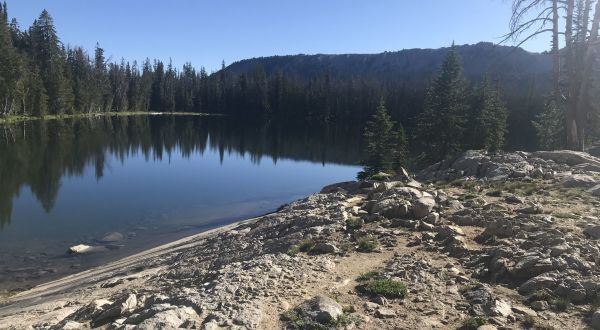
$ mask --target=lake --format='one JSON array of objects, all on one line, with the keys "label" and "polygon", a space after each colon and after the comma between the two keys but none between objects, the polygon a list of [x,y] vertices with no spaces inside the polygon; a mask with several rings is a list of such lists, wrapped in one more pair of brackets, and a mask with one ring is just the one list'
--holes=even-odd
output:
[{"label": "lake", "polygon": [[[283,204],[319,191],[326,184],[354,179],[358,170],[360,130],[340,127],[291,127],[284,125],[243,123],[227,117],[189,116],[141,116],[32,121],[0,126],[0,262],[0,291],[18,290],[111,261],[180,238],[242,219],[272,212]],[[80,255],[68,254],[69,246],[84,244],[106,247],[103,251]]]}]

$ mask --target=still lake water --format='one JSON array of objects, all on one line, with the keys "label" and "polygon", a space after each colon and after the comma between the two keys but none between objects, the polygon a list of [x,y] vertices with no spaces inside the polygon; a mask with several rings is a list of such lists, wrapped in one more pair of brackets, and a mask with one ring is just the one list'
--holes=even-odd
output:
[{"label": "still lake water", "polygon": [[[359,169],[356,165],[360,157],[357,140],[360,132],[343,128],[294,128],[271,125],[251,125],[226,118],[189,116],[136,116],[54,121],[33,121],[0,127],[0,290],[21,289],[95,266],[170,241],[245,218],[259,215],[276,210],[280,205],[319,191],[322,186],[335,182],[354,179]],[[107,251],[83,255],[67,254],[68,247],[82,243],[92,245],[109,245]],[[123,240],[109,243],[100,242],[105,235],[114,232],[122,234]]]}]

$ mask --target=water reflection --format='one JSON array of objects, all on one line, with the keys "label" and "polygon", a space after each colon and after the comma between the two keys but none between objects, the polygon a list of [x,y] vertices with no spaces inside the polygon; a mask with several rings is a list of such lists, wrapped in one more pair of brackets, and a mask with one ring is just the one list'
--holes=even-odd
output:
[{"label": "water reflection", "polygon": [[252,125],[227,118],[207,117],[192,117],[133,116],[129,117],[108,117],[46,121],[33,121],[0,126],[0,229],[10,224],[13,211],[13,201],[25,186],[29,187],[46,212],[50,212],[54,206],[61,187],[61,180],[66,177],[83,175],[85,169],[93,165],[97,181],[104,176],[108,158],[115,158],[123,162],[134,155],[144,157],[146,161],[161,161],[170,159],[175,152],[186,158],[194,154],[202,154],[207,151],[218,152],[221,162],[225,161],[225,155],[236,154],[243,157],[249,157],[253,163],[259,164],[266,156],[275,163],[281,158],[325,163],[356,164],[360,157],[357,141],[360,131],[350,127],[298,127],[273,124]]}]

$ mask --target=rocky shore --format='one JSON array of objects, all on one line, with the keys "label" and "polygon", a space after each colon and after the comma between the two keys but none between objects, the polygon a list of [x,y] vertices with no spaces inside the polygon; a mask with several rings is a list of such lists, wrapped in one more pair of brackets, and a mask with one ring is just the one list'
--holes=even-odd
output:
[{"label": "rocky shore", "polygon": [[404,175],[379,181],[348,182],[327,186],[319,193],[282,207],[278,212],[201,234],[5,298],[0,308],[0,329],[396,329],[561,329],[600,328],[600,198],[600,159],[581,153],[566,151],[525,153],[520,152],[489,155],[473,151],[429,167],[414,178]]}]

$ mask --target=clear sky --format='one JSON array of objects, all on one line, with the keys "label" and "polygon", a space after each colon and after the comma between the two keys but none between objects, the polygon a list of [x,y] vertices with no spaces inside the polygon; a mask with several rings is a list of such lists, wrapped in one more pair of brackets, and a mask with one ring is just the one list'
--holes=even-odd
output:
[{"label": "clear sky", "polygon": [[[9,16],[17,18],[22,28],[28,27],[45,7],[54,18],[60,38],[65,44],[80,45],[91,52],[98,41],[112,60],[142,60],[147,57],[167,60],[171,58],[177,67],[190,60],[195,67],[204,66],[210,71],[217,69],[223,59],[228,64],[234,61],[251,57],[293,54],[338,53],[374,53],[412,48],[436,48],[449,45],[454,41],[458,44],[475,43],[481,41],[497,42],[507,32],[511,0],[161,0],[8,0]],[[549,47],[549,38],[542,36],[524,45],[525,50],[544,51]]]}]

